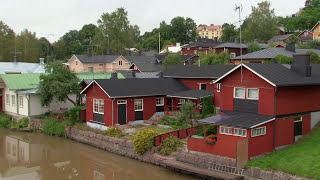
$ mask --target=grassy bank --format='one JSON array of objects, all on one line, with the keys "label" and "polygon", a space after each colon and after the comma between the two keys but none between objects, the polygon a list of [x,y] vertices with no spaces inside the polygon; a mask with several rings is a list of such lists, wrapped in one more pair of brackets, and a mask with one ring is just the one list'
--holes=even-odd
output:
[{"label": "grassy bank", "polygon": [[265,170],[277,170],[303,177],[318,179],[320,180],[320,126],[317,126],[310,135],[300,142],[287,149],[281,150],[273,153],[265,157],[260,158],[256,160],[250,161],[248,165],[252,167],[258,167]]}]

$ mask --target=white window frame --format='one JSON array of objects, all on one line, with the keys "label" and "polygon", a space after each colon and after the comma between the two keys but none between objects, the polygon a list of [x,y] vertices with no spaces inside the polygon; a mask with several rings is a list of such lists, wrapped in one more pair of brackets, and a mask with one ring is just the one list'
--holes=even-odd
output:
[{"label": "white window frame", "polygon": [[[266,126],[261,127],[252,129],[251,130],[251,137],[256,137],[266,135],[266,129],[267,131]],[[262,134],[254,134],[255,129],[256,130],[261,130],[259,129],[264,129],[264,133]]]},{"label": "white window frame", "polygon": [[[219,129],[219,133],[221,134],[232,135],[233,130],[232,129],[234,128],[225,126],[220,126]],[[225,128],[226,129],[230,130],[231,128],[231,132],[225,132]]]},{"label": "white window frame", "polygon": [[21,95],[19,95],[18,98],[19,108],[23,108],[24,107],[23,104],[24,100],[22,99],[25,98]]},{"label": "white window frame", "polygon": [[[246,91],[246,89],[242,87],[234,87],[234,98],[241,99],[245,99]],[[244,97],[236,97],[236,89],[240,88],[238,89],[244,89]]]},{"label": "white window frame", "polygon": [[127,100],[119,100],[118,99],[117,104],[127,104]]},{"label": "white window frame", "polygon": [[11,98],[9,94],[6,94],[6,105],[10,105],[10,98]]},{"label": "white window frame", "polygon": [[[233,131],[233,135],[235,136],[246,137],[247,135],[247,130],[246,129],[238,128],[234,128]],[[246,133],[240,133],[241,132],[243,131]],[[239,133],[237,133],[235,132],[238,131]]]},{"label": "white window frame", "polygon": [[12,103],[11,102],[12,106],[14,106],[16,105],[16,95],[11,95],[11,99]]},{"label": "white window frame", "polygon": [[99,172],[95,170],[94,171],[94,180],[101,180],[105,179],[105,175],[104,174]]},{"label": "white window frame", "polygon": [[[143,111],[143,99],[135,99],[134,104],[135,111]],[[141,108],[138,106],[140,105],[136,103],[138,102],[141,102]]]},{"label": "white window frame", "polygon": [[199,83],[199,90],[201,90],[201,85],[205,84],[206,85],[206,89],[204,90],[207,90],[207,83]]},{"label": "white window frame", "polygon": [[[247,99],[254,100],[259,100],[259,89],[257,88],[247,88],[246,91],[246,95]],[[258,90],[258,97],[256,98],[249,98],[249,90]]]},{"label": "white window frame", "polygon": [[178,105],[183,105],[181,104],[185,103],[185,99],[178,99]]},{"label": "white window frame", "polygon": [[164,98],[162,97],[160,98],[156,98],[156,106],[164,106]]},{"label": "white window frame", "polygon": [[[302,116],[298,116],[300,117],[296,117],[294,118],[294,122],[302,122]],[[299,119],[298,120],[298,118],[299,118]]]},{"label": "white window frame", "polygon": [[119,60],[118,65],[120,66],[124,65],[123,64],[122,60]]},{"label": "white window frame", "polygon": [[104,114],[104,100],[102,99],[95,99],[94,97],[93,102],[93,112],[99,114]]},{"label": "white window frame", "polygon": [[217,83],[217,92],[220,92],[221,90],[221,83]]},{"label": "white window frame", "polygon": [[232,52],[234,53],[230,53],[230,58],[236,57],[236,53]]}]

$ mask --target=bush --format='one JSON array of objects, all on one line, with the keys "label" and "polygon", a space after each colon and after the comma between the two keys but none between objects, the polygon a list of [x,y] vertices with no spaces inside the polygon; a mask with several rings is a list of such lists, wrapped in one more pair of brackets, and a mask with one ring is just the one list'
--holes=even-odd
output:
[{"label": "bush", "polygon": [[81,106],[76,106],[72,108],[71,108],[68,113],[70,119],[72,123],[73,124],[80,123],[82,121],[81,118],[81,111],[83,107]]},{"label": "bush", "polygon": [[124,135],[122,132],[122,131],[115,127],[111,127],[107,129],[104,133],[104,135],[114,137],[123,137]]},{"label": "bush", "polygon": [[22,118],[18,123],[18,127],[20,128],[24,128],[28,127],[29,123],[29,119],[26,117]]},{"label": "bush", "polygon": [[[206,135],[214,134],[215,136],[217,133],[217,126],[215,125],[207,125],[206,131]],[[204,124],[198,124],[197,128],[199,129],[195,132],[195,134],[200,136],[204,136]]]},{"label": "bush", "polygon": [[213,114],[215,115],[216,112],[215,111],[214,102],[213,104],[214,100],[213,102],[213,96],[206,96],[208,97],[204,97],[203,100],[202,114],[202,118],[203,116],[204,118],[208,116],[210,113],[210,115]]},{"label": "bush", "polygon": [[53,118],[51,119],[46,119],[44,123],[43,128],[44,133],[48,134],[49,135],[54,135],[62,137],[63,136],[65,137],[66,136],[65,127],[63,123],[59,123],[57,119],[53,119]]},{"label": "bush", "polygon": [[161,143],[159,152],[161,155],[165,155],[165,156],[169,155],[177,150],[178,147],[182,147],[182,143],[178,138],[173,136],[170,136],[168,137]]},{"label": "bush", "polygon": [[137,154],[141,155],[145,153],[145,152],[153,147],[153,140],[156,135],[157,135],[156,131],[148,129],[142,129],[144,130],[139,130],[133,142],[134,144],[134,149]]},{"label": "bush", "polygon": [[0,128],[6,128],[10,126],[11,120],[11,116],[4,114],[0,114]]},{"label": "bush", "polygon": [[166,125],[177,125],[178,120],[176,120],[178,119],[174,117],[170,117],[169,115],[164,115],[162,119],[161,118],[161,123],[159,124]]}]

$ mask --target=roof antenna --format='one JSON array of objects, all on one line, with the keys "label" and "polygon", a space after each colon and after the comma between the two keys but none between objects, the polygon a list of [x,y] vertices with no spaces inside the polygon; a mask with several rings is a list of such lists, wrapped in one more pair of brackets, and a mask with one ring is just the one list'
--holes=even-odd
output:
[{"label": "roof antenna", "polygon": [[242,62],[243,64],[242,59],[242,44],[241,40],[242,42],[242,38],[241,23],[241,13],[243,8],[241,3],[240,5],[235,4],[235,11],[239,10],[239,22],[240,38],[240,52],[241,68],[241,83],[243,79],[242,66]]}]

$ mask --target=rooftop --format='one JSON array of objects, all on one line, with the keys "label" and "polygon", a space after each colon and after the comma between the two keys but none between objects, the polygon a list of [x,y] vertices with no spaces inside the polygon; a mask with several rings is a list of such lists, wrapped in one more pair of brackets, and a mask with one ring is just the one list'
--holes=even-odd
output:
[{"label": "rooftop", "polygon": [[177,92],[172,94],[169,94],[166,96],[171,97],[184,98],[193,99],[197,99],[212,95],[213,95],[214,92],[209,90],[205,90],[191,89],[193,90],[189,90]]},{"label": "rooftop", "polygon": [[17,62],[0,62],[0,74],[11,73],[45,73],[44,65],[39,63],[35,63]]},{"label": "rooftop", "polygon": [[268,39],[268,43],[276,42],[279,41],[283,41],[287,39],[292,36],[296,37],[293,35],[295,34],[287,34],[283,35],[280,35],[272,37],[269,41]]}]

